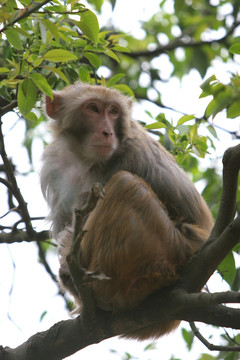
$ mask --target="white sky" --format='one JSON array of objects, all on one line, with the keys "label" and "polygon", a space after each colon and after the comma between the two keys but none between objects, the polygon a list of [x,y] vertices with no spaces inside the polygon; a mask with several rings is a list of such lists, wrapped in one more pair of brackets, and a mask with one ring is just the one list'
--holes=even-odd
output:
[{"label": "white sky", "polygon": [[[35,244],[20,243],[9,246],[1,244],[0,259],[0,292],[1,296],[0,319],[0,343],[4,346],[16,346],[20,344],[37,331],[45,330],[58,321],[68,319],[69,315],[64,308],[63,300],[57,294],[57,288],[38,260]],[[173,333],[160,339],[156,342],[157,349],[145,352],[142,350],[150,341],[144,342],[128,341],[115,338],[90,347],[68,358],[86,360],[93,358],[109,360],[121,359],[127,351],[141,360],[153,359],[169,360],[173,353],[176,358],[187,360],[197,359],[201,352],[210,353],[198,340],[194,341],[194,349],[189,354],[181,335],[180,328]],[[192,70],[189,75],[184,77],[181,83],[175,77],[167,84],[163,84],[161,89],[164,93],[163,102],[167,105],[172,105],[172,99],[174,95],[174,107],[187,113],[202,114],[207,99],[199,100],[200,88],[202,81],[197,71]],[[112,20],[127,32],[131,32],[141,38],[141,29],[139,29],[139,20],[146,20],[159,9],[158,0],[118,0]],[[23,123],[19,122],[14,126],[16,119],[16,115],[12,114],[4,120],[4,131],[7,135],[6,140],[6,146],[8,154],[15,164],[21,164],[19,171],[28,171],[25,149],[21,146],[24,133]],[[47,208],[42,198],[37,173],[32,173],[29,177],[18,176],[18,183],[29,205],[29,209],[32,216],[47,215]],[[214,73],[220,80],[227,82],[229,78],[229,71],[235,72],[239,69],[237,64],[228,64],[223,66],[215,60],[214,67],[209,70],[207,77]],[[217,145],[217,152],[211,154],[210,158],[221,156],[225,149],[232,144],[230,136],[219,132],[221,140]],[[137,118],[145,116],[143,111],[148,107],[153,113],[158,114],[159,110],[145,102],[140,106],[136,104],[134,112]],[[39,160],[42,150],[41,141],[36,141],[34,147],[34,166],[39,169]],[[224,116],[219,116],[218,123],[225,127],[234,130],[239,126],[239,121],[228,121],[227,126]],[[211,289],[220,291],[223,285],[219,279],[216,283],[216,275],[211,282]],[[164,66],[164,71],[169,71],[169,64],[164,56],[158,59],[160,68]],[[49,259],[56,274],[58,267],[57,256],[50,254]],[[103,23],[110,14],[110,5],[106,4],[103,17],[99,20]],[[211,334],[212,328],[203,326],[205,334]],[[39,320],[41,315],[44,311],[48,311],[41,323]],[[0,216],[6,210],[1,207]],[[183,323],[184,327],[189,328],[188,323]],[[9,313],[14,322],[7,317]],[[171,117],[179,116],[171,113]],[[13,285],[13,292],[9,293]],[[4,205],[4,197],[1,201]],[[117,353],[109,350],[114,349]]]}]

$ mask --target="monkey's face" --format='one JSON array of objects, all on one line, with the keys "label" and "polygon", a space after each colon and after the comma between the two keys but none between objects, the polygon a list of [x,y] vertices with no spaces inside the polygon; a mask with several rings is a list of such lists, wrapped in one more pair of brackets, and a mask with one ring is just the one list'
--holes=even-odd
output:
[{"label": "monkey's face", "polygon": [[105,162],[110,159],[114,152],[120,148],[120,144],[128,135],[130,120],[130,115],[132,100],[119,93],[118,91],[100,86],[94,86],[78,83],[65,88],[59,92],[53,92],[53,99],[47,96],[45,103],[47,115],[52,119],[51,127],[55,140],[64,138],[71,152],[80,159],[88,163],[99,162]]},{"label": "monkey's face", "polygon": [[74,113],[73,117],[74,121],[71,123],[71,127],[67,129],[65,127],[65,131],[70,132],[73,139],[75,149],[74,150],[78,155],[78,156],[84,160],[94,162],[106,162],[119,147],[119,140],[116,133],[117,125],[121,118],[121,109],[117,102],[105,102],[99,99],[92,98],[82,103]]},{"label": "monkey's face", "polygon": [[88,131],[88,139],[85,144],[87,153],[86,155],[93,159],[100,159],[104,160],[110,158],[113,153],[118,147],[118,140],[116,134],[116,125],[120,117],[120,109],[119,105],[115,102],[105,103],[98,99],[89,99],[81,105],[81,111],[82,115],[80,121],[84,121],[85,124]]}]

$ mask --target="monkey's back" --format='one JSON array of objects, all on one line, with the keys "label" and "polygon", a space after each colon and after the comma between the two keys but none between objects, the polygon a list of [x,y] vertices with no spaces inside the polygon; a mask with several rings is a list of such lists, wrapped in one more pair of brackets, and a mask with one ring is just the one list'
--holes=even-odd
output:
[{"label": "monkey's back", "polygon": [[[183,224],[179,226],[170,218],[167,209],[148,185],[142,179],[125,171],[121,171],[112,177],[106,187],[106,194],[103,200],[99,200],[96,208],[89,217],[85,226],[86,233],[81,244],[81,265],[89,271],[98,271],[102,272],[111,279],[103,281],[98,280],[91,283],[97,306],[108,311],[119,311],[134,308],[155,291],[171,284],[177,279],[185,263],[207,238],[209,234],[208,230],[192,224]],[[177,326],[178,322],[170,322],[129,334],[125,336],[142,339],[150,337],[157,337]]]}]

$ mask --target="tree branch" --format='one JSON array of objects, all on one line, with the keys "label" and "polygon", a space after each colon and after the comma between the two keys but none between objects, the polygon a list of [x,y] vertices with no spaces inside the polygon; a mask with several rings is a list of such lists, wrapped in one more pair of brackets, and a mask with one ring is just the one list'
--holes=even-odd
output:
[{"label": "tree branch", "polygon": [[13,101],[6,105],[0,108],[0,116],[2,116],[9,112],[10,111],[12,111],[16,106],[17,108],[17,100],[13,100]]},{"label": "tree branch", "polygon": [[[59,322],[48,330],[37,334],[33,336],[26,342],[15,349],[5,348],[0,348],[0,358],[7,360],[41,360],[44,352],[44,360],[59,360],[76,352],[91,344],[97,343],[107,338],[138,329],[154,324],[167,322],[173,319],[183,319],[187,321],[202,321],[209,324],[240,329],[240,310],[233,309],[218,305],[210,305],[206,303],[202,306],[189,306],[189,301],[184,304],[186,297],[176,297],[173,288],[160,291],[152,296],[139,307],[128,312],[115,313],[105,312],[97,308],[92,325],[94,332],[87,332],[83,324],[81,315],[75,319]],[[182,306],[181,311],[179,308],[179,299]],[[216,297],[221,297],[220,292]],[[224,299],[227,294],[222,294]]]},{"label": "tree branch", "polygon": [[15,19],[11,21],[5,26],[1,29],[0,28],[0,33],[4,32],[5,31],[10,27],[21,20],[28,17],[30,15],[35,12],[43,6],[47,4],[47,3],[51,1],[52,0],[46,0],[41,3],[37,4],[36,3],[34,7],[29,6],[23,9],[21,9],[19,14]]},{"label": "tree branch", "polygon": [[3,230],[0,234],[0,244],[6,243],[7,244],[17,243],[25,241],[28,242],[38,241],[37,242],[41,241],[45,241],[49,239],[50,237],[49,231],[44,230],[44,231],[39,232],[33,231],[30,236],[27,231],[21,230],[16,229],[16,230],[9,232],[5,232]]},{"label": "tree branch", "polygon": [[34,231],[32,227],[31,220],[27,207],[27,203],[25,201],[17,184],[16,178],[14,174],[13,168],[7,156],[4,145],[4,139],[2,131],[2,122],[0,122],[0,153],[5,167],[5,171],[8,179],[8,181],[11,185],[11,191],[14,197],[17,199],[22,218],[25,224],[28,235],[30,238],[33,234],[34,236]]},{"label": "tree branch", "polygon": [[179,318],[186,321],[191,322],[199,321],[208,324],[220,327],[228,327],[234,329],[240,329],[240,310],[238,309],[227,307],[221,305],[213,306],[215,305],[208,306],[210,305],[197,308],[190,307],[179,312]]},{"label": "tree branch", "polygon": [[215,345],[209,342],[199,331],[194,323],[190,323],[190,326],[195,336],[211,351],[240,351],[240,346],[229,346]]},{"label": "tree branch", "polygon": [[81,208],[75,210],[73,235],[71,251],[67,257],[67,261],[69,268],[74,284],[79,296],[82,301],[82,320],[89,331],[93,331],[92,325],[92,321],[95,314],[95,302],[91,288],[88,285],[88,281],[94,278],[101,282],[100,276],[105,274],[102,274],[89,272],[82,268],[80,264],[80,256],[81,242],[85,233],[84,228],[83,230],[86,217],[95,207],[99,198],[104,198],[104,189],[101,183],[95,183],[92,188],[89,194],[85,205]]},{"label": "tree branch", "polygon": [[226,150],[223,157],[223,188],[220,206],[215,225],[211,234],[211,239],[217,238],[230,223],[233,219],[235,214],[236,208],[236,198],[238,183],[238,175],[240,167],[240,145],[237,145]]},{"label": "tree branch", "polygon": [[210,45],[214,43],[220,43],[225,41],[233,32],[236,28],[236,27],[240,25],[239,21],[233,24],[222,38],[209,41],[188,41],[188,42],[182,37],[177,38],[168,44],[157,48],[154,50],[145,50],[126,53],[124,55],[135,59],[140,57],[151,58],[155,57],[168,52],[174,50],[179,47],[186,48],[192,47],[190,48],[200,47],[206,45]]},{"label": "tree branch", "polygon": [[199,292],[224,258],[228,253],[240,240],[240,217],[238,217],[230,224],[234,217],[236,205],[236,197],[238,178],[238,174],[240,166],[240,145],[228,149],[225,153],[223,159],[223,188],[221,202],[216,222],[209,239],[195,255],[191,258],[182,275],[179,281],[179,287],[183,286],[183,287],[188,293],[195,292]]}]

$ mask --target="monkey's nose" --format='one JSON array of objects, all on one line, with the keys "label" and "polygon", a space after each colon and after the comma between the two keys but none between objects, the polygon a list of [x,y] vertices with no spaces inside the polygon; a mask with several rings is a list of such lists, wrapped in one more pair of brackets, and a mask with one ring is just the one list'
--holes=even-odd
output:
[{"label": "monkey's nose", "polygon": [[108,137],[112,136],[112,132],[108,131],[103,131],[103,133],[104,137],[108,138]]}]

